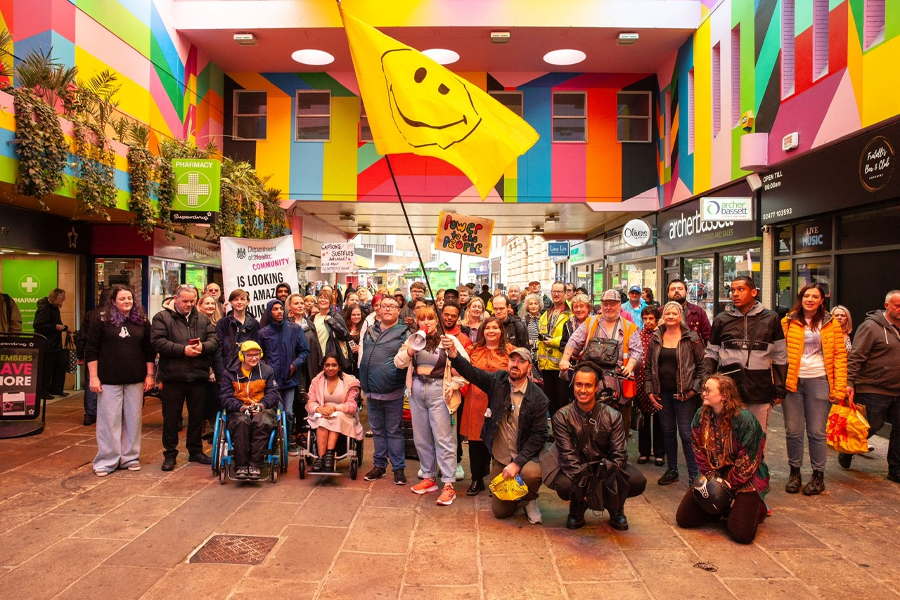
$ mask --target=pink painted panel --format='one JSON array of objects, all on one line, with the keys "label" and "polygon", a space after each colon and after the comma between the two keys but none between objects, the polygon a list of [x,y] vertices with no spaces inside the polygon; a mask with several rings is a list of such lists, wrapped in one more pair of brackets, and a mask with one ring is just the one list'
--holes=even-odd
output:
[{"label": "pink painted panel", "polygon": [[551,154],[552,202],[583,202],[587,192],[587,144],[569,144],[560,143],[552,145]]}]

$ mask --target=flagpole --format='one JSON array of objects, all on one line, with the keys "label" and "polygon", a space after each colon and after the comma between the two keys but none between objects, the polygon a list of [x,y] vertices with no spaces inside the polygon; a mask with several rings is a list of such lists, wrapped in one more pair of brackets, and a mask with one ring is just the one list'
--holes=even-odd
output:
[{"label": "flagpole", "polygon": [[[415,235],[411,226],[405,206],[390,160],[389,155],[385,155],[385,159],[407,226],[411,236],[420,265],[432,302],[437,310],[435,297],[431,287],[429,278],[419,250]],[[438,328],[442,335],[444,334],[443,326],[441,321],[440,314],[438,314],[437,322]]]}]

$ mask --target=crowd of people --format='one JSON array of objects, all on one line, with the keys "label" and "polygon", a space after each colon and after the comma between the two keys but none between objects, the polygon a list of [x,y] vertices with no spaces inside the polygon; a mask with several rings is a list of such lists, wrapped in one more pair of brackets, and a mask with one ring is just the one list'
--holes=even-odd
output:
[{"label": "crowd of people", "polygon": [[[659,486],[679,481],[679,445],[690,483],[675,515],[679,527],[694,527],[727,516],[727,531],[736,542],[750,543],[769,511],[764,498],[770,490],[766,442],[773,406],[782,405],[790,473],[784,492],[815,496],[825,491],[826,425],[832,404],[853,400],[867,409],[871,436],[888,420],[900,420],[900,291],[889,292],[882,310],[870,312],[851,340],[854,325],[846,306],[827,311],[825,290],[816,283],[804,286],[784,319],[762,305],[754,279],[737,276],[729,285],[731,303],[710,322],[705,310],[687,300],[687,285],[677,278],[668,283],[662,307],[645,287],[603,291],[596,306],[586,291],[564,282],[554,282],[547,297],[538,282],[475,294],[474,285],[439,290],[433,301],[422,282],[413,283],[408,292],[348,288],[339,296],[328,285],[304,297],[280,283],[260,323],[248,312],[249,296],[241,289],[231,291],[226,302],[216,283],[201,292],[191,285],[180,285],[161,311],[149,319],[129,288],[115,285],[87,321],[84,349],[91,391],[98,394],[96,475],[105,476],[118,469],[140,470],[140,420],[144,393],[160,383],[163,420],[164,471],[175,469],[184,405],[187,409],[186,448],[189,462],[211,463],[203,448],[204,424],[224,409],[235,447],[235,478],[259,480],[267,437],[275,426],[275,410],[286,414],[292,456],[306,426],[317,443],[313,472],[334,472],[338,439],[373,437],[372,466],[363,478],[373,482],[392,472],[394,485],[407,485],[403,411],[407,402],[420,469],[412,493],[437,493],[437,505],[454,503],[457,482],[464,479],[463,448],[468,447],[470,475],[466,496],[481,495],[494,480],[516,480],[525,492],[515,501],[493,494],[490,507],[497,518],[508,518],[521,507],[531,524],[543,521],[537,499],[545,486],[569,503],[568,528],[582,527],[588,510],[608,512],[610,527],[627,530],[626,500],[645,491],[647,476],[629,461],[626,445],[633,429],[638,432],[636,463],[660,466]],[[65,293],[56,289],[40,306],[34,325],[45,328],[53,350],[66,328],[57,316]],[[888,445],[888,479],[900,483],[900,428],[894,427]],[[370,431],[364,434],[358,413],[365,406]],[[849,470],[853,455],[839,454],[838,464]],[[805,437],[811,469],[804,486]],[[54,370],[48,370],[49,392],[56,392]]]}]

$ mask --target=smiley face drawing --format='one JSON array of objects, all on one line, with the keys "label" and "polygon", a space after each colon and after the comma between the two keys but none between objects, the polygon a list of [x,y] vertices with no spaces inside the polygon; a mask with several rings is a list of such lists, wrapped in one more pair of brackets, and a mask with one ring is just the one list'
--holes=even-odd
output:
[{"label": "smiley face drawing", "polygon": [[405,140],[414,148],[437,146],[444,149],[464,141],[482,122],[465,81],[443,68],[437,69],[432,64],[423,62],[418,52],[408,48],[387,50],[381,57],[388,101],[396,127]]}]

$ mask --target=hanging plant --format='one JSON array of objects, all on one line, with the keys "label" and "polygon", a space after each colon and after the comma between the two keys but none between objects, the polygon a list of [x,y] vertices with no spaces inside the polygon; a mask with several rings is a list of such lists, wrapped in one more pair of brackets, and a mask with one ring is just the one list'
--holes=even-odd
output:
[{"label": "hanging plant", "polygon": [[114,99],[121,86],[116,84],[117,76],[107,69],[93,76],[88,82],[78,81],[63,97],[64,110],[72,119],[74,126],[75,149],[79,179],[76,185],[76,195],[86,213],[90,215],[100,215],[109,221],[110,217],[107,209],[116,207],[117,187],[115,183],[115,155],[107,137],[107,128],[117,105]]},{"label": "hanging plant", "polygon": [[[62,185],[64,171],[67,164],[68,146],[56,113],[51,106],[32,89],[21,87],[12,90],[16,117],[16,131],[15,144],[19,162],[19,175],[16,187],[19,193],[41,199],[55,192]],[[45,207],[44,201],[40,206]]]},{"label": "hanging plant", "polygon": [[138,227],[141,235],[147,240],[151,239],[157,216],[157,209],[152,202],[152,198],[158,187],[156,179],[158,170],[159,160],[148,150],[150,128],[136,121],[127,128],[127,135],[123,131],[122,135],[126,137],[129,148],[128,155],[131,193],[129,204],[129,210],[135,214],[134,225]]},{"label": "hanging plant", "polygon": [[261,202],[263,207],[263,238],[270,239],[286,235],[288,230],[285,224],[285,213],[281,206],[280,201],[281,190],[273,188],[266,188]]}]

